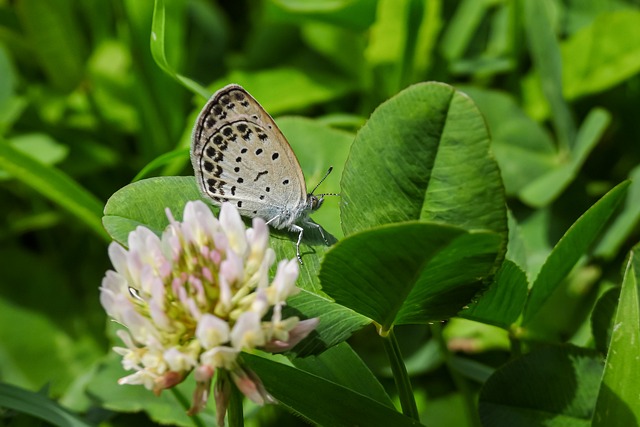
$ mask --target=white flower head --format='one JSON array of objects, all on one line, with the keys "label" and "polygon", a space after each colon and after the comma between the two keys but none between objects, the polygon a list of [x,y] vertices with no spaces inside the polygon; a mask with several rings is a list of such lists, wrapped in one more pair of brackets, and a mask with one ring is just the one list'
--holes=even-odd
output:
[{"label": "white flower head", "polygon": [[[214,377],[218,378],[214,394],[219,412],[224,419],[229,391],[228,382],[232,380],[247,397],[260,404],[274,401],[255,374],[244,365],[239,357],[240,353],[258,348],[282,352],[292,347],[316,327],[317,319],[301,321],[296,317],[282,319],[282,308],[287,298],[300,290],[294,285],[299,273],[297,260],[280,260],[274,279],[270,282],[268,273],[275,260],[275,253],[269,246],[268,228],[262,219],[254,219],[252,228],[246,229],[236,208],[226,203],[222,205],[219,220],[214,216],[208,206],[200,201],[186,203],[182,223],[167,212],[170,224],[160,237],[145,227],[139,227],[129,234],[128,250],[116,243],[110,244],[109,253],[115,271],[107,271],[100,287],[100,301],[108,315],[128,330],[117,331],[125,346],[113,349],[123,357],[122,366],[133,373],[121,379],[119,384],[140,384],[157,393],[176,385],[194,370],[197,384],[189,414],[194,414],[205,408]],[[220,375],[213,375],[219,369]]]}]

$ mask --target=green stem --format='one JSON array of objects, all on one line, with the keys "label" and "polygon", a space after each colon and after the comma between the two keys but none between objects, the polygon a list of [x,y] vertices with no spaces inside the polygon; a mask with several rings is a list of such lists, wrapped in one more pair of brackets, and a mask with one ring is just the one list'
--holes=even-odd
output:
[{"label": "green stem", "polygon": [[387,355],[389,359],[395,382],[399,396],[403,413],[419,422],[419,416],[409,377],[401,355],[401,353],[393,329],[391,329],[386,336],[382,337]]},{"label": "green stem", "polygon": [[441,324],[437,323],[430,326],[434,337],[436,340],[437,338],[442,356],[446,366],[457,389],[461,394],[463,398],[469,426],[476,427],[482,427],[478,416],[475,399],[466,381],[452,363],[452,356],[448,349],[447,344],[442,333],[442,329]]},{"label": "green stem", "polygon": [[[170,390],[174,397],[180,404],[184,408],[185,412],[190,408],[190,403],[188,399],[176,387],[172,387]],[[191,419],[196,427],[205,427],[204,423],[200,416],[195,415],[191,417]]]},{"label": "green stem", "polygon": [[243,396],[229,376],[229,380],[231,383],[231,391],[229,404],[228,411],[228,419],[230,427],[244,427],[243,404]]}]

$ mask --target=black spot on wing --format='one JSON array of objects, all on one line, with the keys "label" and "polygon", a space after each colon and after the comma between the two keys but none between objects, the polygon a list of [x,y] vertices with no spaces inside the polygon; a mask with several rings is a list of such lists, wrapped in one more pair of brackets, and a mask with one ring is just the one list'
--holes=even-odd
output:
[{"label": "black spot on wing", "polygon": [[266,171],[262,171],[257,174],[254,180],[255,183],[260,177],[260,176],[267,175],[268,173],[268,171],[264,170]]}]

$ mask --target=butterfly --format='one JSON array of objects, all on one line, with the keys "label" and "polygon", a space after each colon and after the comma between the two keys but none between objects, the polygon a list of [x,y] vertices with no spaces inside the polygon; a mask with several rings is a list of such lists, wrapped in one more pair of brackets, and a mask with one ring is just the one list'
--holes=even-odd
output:
[{"label": "butterfly", "polygon": [[[311,220],[308,215],[321,207],[326,194],[314,195],[314,191],[322,181],[308,194],[303,173],[294,151],[272,118],[256,100],[242,86],[231,84],[219,90],[210,98],[198,116],[193,130],[190,156],[198,186],[202,194],[216,206],[226,202],[233,203],[241,215],[252,218],[257,217],[262,218],[272,227],[297,232],[296,254],[301,265],[300,245],[305,227],[312,227],[319,230],[324,241],[328,244],[321,226]],[[325,177],[331,172],[331,167]]]}]

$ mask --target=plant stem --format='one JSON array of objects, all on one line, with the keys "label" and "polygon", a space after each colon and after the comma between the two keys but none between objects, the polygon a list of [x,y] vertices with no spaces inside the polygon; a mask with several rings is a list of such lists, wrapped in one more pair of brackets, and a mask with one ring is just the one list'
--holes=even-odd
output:
[{"label": "plant stem", "polygon": [[435,339],[437,339],[441,350],[440,350],[448,370],[456,387],[463,397],[468,421],[470,426],[477,427],[481,426],[476,407],[475,399],[470,390],[465,379],[460,374],[456,368],[452,364],[452,358],[442,333],[442,327],[438,322],[430,326]]},{"label": "plant stem", "polygon": [[[190,403],[188,400],[175,386],[168,390],[170,390],[174,397],[181,405],[186,412],[190,407]],[[200,416],[195,415],[190,418],[197,427],[204,427],[204,424]]]},{"label": "plant stem", "polygon": [[231,383],[231,391],[228,410],[228,419],[230,427],[244,427],[243,404],[243,396],[236,386],[231,380],[231,378],[228,379]]},{"label": "plant stem", "polygon": [[409,377],[401,355],[401,354],[393,329],[391,329],[386,336],[382,337],[387,355],[389,359],[395,382],[399,396],[403,413],[419,422],[419,416]]}]

